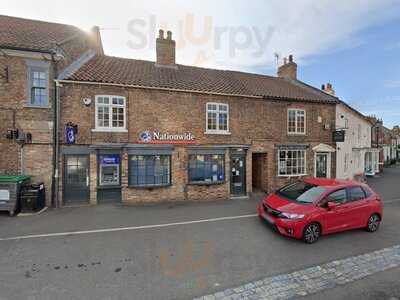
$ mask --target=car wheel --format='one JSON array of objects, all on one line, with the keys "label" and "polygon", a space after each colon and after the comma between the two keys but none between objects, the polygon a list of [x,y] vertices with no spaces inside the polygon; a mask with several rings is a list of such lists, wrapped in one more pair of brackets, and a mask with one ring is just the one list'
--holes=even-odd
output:
[{"label": "car wheel", "polygon": [[310,223],[312,224],[309,224],[304,228],[303,239],[304,242],[310,244],[315,243],[319,238],[321,234],[321,228],[319,224],[315,223]]},{"label": "car wheel", "polygon": [[369,232],[373,232],[377,231],[380,225],[381,220],[378,214],[372,214],[368,220],[368,221],[366,229]]}]

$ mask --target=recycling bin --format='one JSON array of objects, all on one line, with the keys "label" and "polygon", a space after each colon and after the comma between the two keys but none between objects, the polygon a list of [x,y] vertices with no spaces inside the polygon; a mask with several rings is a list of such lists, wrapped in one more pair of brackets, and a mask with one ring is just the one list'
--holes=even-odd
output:
[{"label": "recycling bin", "polygon": [[0,176],[0,211],[8,211],[11,217],[19,210],[20,191],[22,187],[26,184],[30,184],[31,177],[23,175],[17,175],[13,176]]}]

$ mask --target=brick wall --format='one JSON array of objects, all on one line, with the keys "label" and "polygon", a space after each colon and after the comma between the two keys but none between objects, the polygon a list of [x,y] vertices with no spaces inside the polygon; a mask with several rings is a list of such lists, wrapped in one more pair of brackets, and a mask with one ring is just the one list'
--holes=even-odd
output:
[{"label": "brick wall", "polygon": [[[314,154],[311,148],[323,142],[334,147],[332,140],[332,130],[323,128],[326,123],[333,127],[335,120],[335,106],[325,104],[276,101],[237,97],[219,96],[191,93],[172,92],[146,89],[139,89],[78,84],[64,84],[62,95],[63,102],[61,124],[72,122],[78,124],[77,145],[90,145],[96,143],[137,143],[139,134],[145,130],[155,130],[171,133],[192,132],[198,145],[250,145],[246,160],[247,167],[246,176],[247,192],[252,192],[252,153],[266,153],[265,164],[267,168],[263,170],[266,180],[263,185],[269,191],[291,180],[286,177],[277,177],[277,155],[276,144],[309,144],[307,152],[307,168],[308,174],[314,175]],[[122,163],[122,200],[130,203],[173,200],[203,200],[229,197],[229,151],[226,152],[226,172],[227,182],[221,185],[203,186],[187,184],[187,151],[185,146],[175,147],[172,158],[172,185],[168,187],[149,189],[129,188],[127,180],[128,166],[126,153]],[[128,114],[127,125],[128,133],[118,133],[92,132],[95,125],[95,95],[116,95],[126,97]],[[229,104],[229,119],[230,135],[213,135],[205,134],[206,114],[206,102],[219,102]],[[298,108],[306,110],[306,135],[302,136],[287,135],[287,108]],[[83,104],[82,98],[92,98],[92,103],[89,107]],[[335,158],[333,153],[331,169],[333,178],[335,169]],[[63,142],[64,135],[62,130],[60,138]]]}]

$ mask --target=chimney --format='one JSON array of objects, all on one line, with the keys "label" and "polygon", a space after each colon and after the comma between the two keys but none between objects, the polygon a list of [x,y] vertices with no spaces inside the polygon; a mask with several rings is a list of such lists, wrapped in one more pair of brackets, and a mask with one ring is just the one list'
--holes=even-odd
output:
[{"label": "chimney", "polygon": [[159,32],[159,36],[156,40],[156,65],[159,66],[163,66],[176,67],[175,58],[175,52],[176,44],[174,40],[172,38],[172,33],[171,31],[167,31],[167,36],[165,39],[164,35],[164,31],[160,29]]},{"label": "chimney", "polygon": [[91,49],[95,51],[97,55],[104,55],[104,53],[101,36],[100,33],[100,28],[97,26],[93,26],[90,32],[90,43]]},{"label": "chimney", "polygon": [[325,84],[322,84],[321,89],[322,90],[326,93],[331,94],[329,95],[335,96],[335,90],[334,92],[333,87],[331,83],[327,83],[325,87]]},{"label": "chimney", "polygon": [[288,60],[285,56],[284,61],[284,62],[280,67],[279,65],[278,71],[277,73],[278,77],[286,78],[294,80],[298,79],[297,78],[297,65],[293,60],[293,55],[289,55],[289,56]]}]

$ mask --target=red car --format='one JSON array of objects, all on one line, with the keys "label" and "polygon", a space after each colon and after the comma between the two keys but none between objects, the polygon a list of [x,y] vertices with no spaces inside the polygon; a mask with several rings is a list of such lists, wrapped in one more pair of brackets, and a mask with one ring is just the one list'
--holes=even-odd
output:
[{"label": "red car", "polygon": [[383,217],[383,206],[380,197],[367,185],[356,182],[345,180],[330,179],[310,178],[287,185],[266,197],[258,206],[258,215],[272,225],[283,235],[298,239],[302,239],[307,243],[313,243],[317,241],[321,235],[333,233],[352,229],[363,228],[370,232],[374,232],[378,229]]}]

